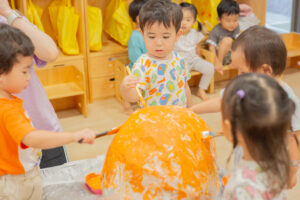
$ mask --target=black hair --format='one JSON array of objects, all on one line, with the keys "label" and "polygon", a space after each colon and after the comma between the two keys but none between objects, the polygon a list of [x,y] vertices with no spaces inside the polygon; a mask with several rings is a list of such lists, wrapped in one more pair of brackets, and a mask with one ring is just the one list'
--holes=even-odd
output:
[{"label": "black hair", "polygon": [[[238,76],[230,82],[226,88],[222,101],[222,112],[223,120],[227,118],[230,122],[234,148],[238,145],[237,130],[241,133],[249,152],[252,157],[267,174],[275,178],[278,184],[274,187],[276,193],[280,192],[285,186],[289,179],[289,168],[290,160],[287,148],[287,135],[290,128],[292,116],[295,110],[295,105],[281,86],[272,77],[262,74],[249,73]],[[270,182],[269,184],[275,184]]]},{"label": "black hair", "polygon": [[17,56],[18,57],[19,55],[26,56],[33,56],[34,51],[34,47],[29,37],[25,35],[22,31],[16,28],[3,23],[0,23],[0,74],[9,73],[13,67],[14,63],[18,62]]},{"label": "black hair", "polygon": [[139,15],[140,27],[143,32],[146,25],[147,26],[151,26],[156,22],[161,23],[166,27],[171,27],[172,24],[175,28],[177,33],[180,30],[182,18],[182,12],[180,6],[168,0],[148,0],[142,8]]},{"label": "black hair", "polygon": [[273,75],[277,76],[282,74],[285,69],[286,65],[287,55],[287,51],[284,43],[280,36],[276,33],[264,27],[257,25],[255,25],[242,32],[240,36],[234,41],[232,48],[233,51],[240,49],[244,52],[245,59],[250,68],[252,72],[256,72],[263,64],[267,64],[272,67]]},{"label": "black hair", "polygon": [[142,7],[148,0],[134,0],[130,3],[129,8],[129,14],[132,20],[132,21],[136,23],[136,19],[139,15],[139,13]]},{"label": "black hair", "polygon": [[201,24],[197,19],[197,13],[198,15],[197,9],[194,5],[189,3],[183,2],[178,5],[180,5],[182,9],[187,9],[193,13],[194,19],[196,22],[197,20],[198,27],[198,31],[201,31],[202,30],[202,26]]},{"label": "black hair", "polygon": [[232,14],[235,15],[239,15],[240,11],[240,10],[239,6],[237,2],[233,0],[221,0],[221,1],[218,6],[217,9],[218,16],[221,20],[223,14],[232,15]]}]

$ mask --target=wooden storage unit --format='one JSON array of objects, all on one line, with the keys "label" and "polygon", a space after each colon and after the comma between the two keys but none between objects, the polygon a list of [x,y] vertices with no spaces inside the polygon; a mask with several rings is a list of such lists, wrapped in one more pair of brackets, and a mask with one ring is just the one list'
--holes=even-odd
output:
[{"label": "wooden storage unit", "polygon": [[[89,92],[89,99],[91,102],[97,99],[111,97],[116,95],[116,76],[118,76],[115,72],[115,60],[122,60],[125,62],[129,63],[128,56],[127,48],[122,46],[116,42],[112,39],[103,31],[102,48],[100,51],[96,52],[91,51],[88,46],[89,42],[88,33],[86,33],[87,39],[86,43],[87,45],[87,60],[88,68]],[[86,5],[93,6],[100,8],[104,17],[105,9],[109,2],[108,0],[88,0]],[[86,14],[85,21],[86,30],[88,30],[88,20]],[[87,6],[85,11],[87,14]]]},{"label": "wooden storage unit", "polygon": [[49,99],[52,101],[53,105],[56,110],[60,110],[73,107],[77,107],[85,116],[87,116],[86,109],[87,111],[86,105],[85,92],[84,87],[85,85],[83,73],[79,71],[76,67],[72,66],[66,66],[62,67],[56,67],[41,69],[37,70],[36,72],[40,79],[44,87]]},{"label": "wooden storage unit", "polygon": [[[80,51],[79,55],[72,56],[66,55],[59,50],[59,55],[56,61],[51,63],[48,63],[45,68],[41,69],[35,69],[46,91],[48,96],[56,110],[61,109],[69,108],[74,105],[79,108],[79,109],[84,116],[87,116],[87,110],[86,79],[86,66],[85,62],[86,58],[86,50],[85,39],[86,41],[84,20],[85,12],[85,6],[84,1],[80,0],[72,0],[72,6],[74,6],[76,14],[80,15],[79,16],[79,22],[77,34],[77,39],[79,46]],[[48,8],[52,0],[32,0],[33,4],[37,5],[43,9],[43,14],[41,18],[45,31],[49,35],[56,41],[56,35],[55,35],[51,25],[49,13]],[[68,76],[68,74],[64,74],[73,67],[79,74],[75,75],[80,77],[80,87],[76,89],[81,90],[74,92],[74,88],[68,86],[74,85],[72,86],[78,85],[76,77],[70,78],[71,82],[66,83],[66,86],[62,86],[65,82],[58,77],[64,76]],[[27,0],[15,0],[17,8],[26,16],[27,14]],[[65,102],[72,102],[72,105],[69,104]],[[52,91],[56,93],[55,96]],[[49,82],[48,80],[54,80]],[[61,69],[54,69],[59,68]]]},{"label": "wooden storage unit", "polygon": [[286,46],[287,50],[287,67],[295,67],[299,69],[300,69],[300,33],[291,32],[293,33],[282,34],[281,36]]}]

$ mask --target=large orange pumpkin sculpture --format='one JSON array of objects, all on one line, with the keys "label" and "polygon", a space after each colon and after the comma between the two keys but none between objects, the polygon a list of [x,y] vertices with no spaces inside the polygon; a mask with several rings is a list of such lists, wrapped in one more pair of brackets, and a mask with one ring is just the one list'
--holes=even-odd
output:
[{"label": "large orange pumpkin sculpture", "polygon": [[218,192],[218,182],[217,171],[214,159],[214,153],[215,149],[213,141],[202,137],[202,132],[210,130],[207,124],[197,115],[185,108],[174,106],[156,106],[142,109],[132,115],[122,127],[112,142],[108,151],[101,175],[101,186],[104,199],[133,199],[133,200],[146,199],[213,199]]}]

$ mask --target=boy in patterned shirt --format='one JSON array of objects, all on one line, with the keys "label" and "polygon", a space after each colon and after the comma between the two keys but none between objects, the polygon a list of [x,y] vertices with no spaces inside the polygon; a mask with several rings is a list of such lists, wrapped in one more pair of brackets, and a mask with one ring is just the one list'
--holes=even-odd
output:
[{"label": "boy in patterned shirt", "polygon": [[135,89],[136,85],[141,90],[144,98],[148,106],[163,105],[179,105],[187,107],[191,106],[191,93],[187,82],[189,75],[185,67],[184,60],[177,53],[173,52],[174,45],[179,38],[181,33],[180,29],[182,17],[182,12],[180,6],[170,1],[160,0],[150,0],[141,9],[139,17],[141,32],[148,52],[144,54],[137,60],[132,69],[132,75],[126,76],[121,85],[121,91],[125,101],[132,102],[137,102],[139,98]]}]

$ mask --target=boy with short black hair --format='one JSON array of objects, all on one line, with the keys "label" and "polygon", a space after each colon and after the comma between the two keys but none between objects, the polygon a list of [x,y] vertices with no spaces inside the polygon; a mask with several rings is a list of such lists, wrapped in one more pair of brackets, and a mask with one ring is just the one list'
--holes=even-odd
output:
[{"label": "boy with short black hair", "polygon": [[142,92],[144,98],[148,106],[161,105],[175,105],[190,106],[191,102],[191,94],[187,82],[189,75],[185,67],[184,60],[176,53],[173,50],[175,43],[179,38],[181,33],[180,28],[181,27],[182,13],[180,6],[167,0],[149,0],[142,8],[139,15],[140,27],[148,52],[144,54],[137,60],[132,69],[133,75],[126,76],[121,85],[121,91],[125,101],[133,102],[137,102],[139,98],[134,88],[137,86]]},{"label": "boy with short black hair", "polygon": [[41,149],[48,149],[74,142],[93,143],[95,136],[95,132],[87,129],[73,133],[57,133],[48,131],[36,130],[33,126],[29,117],[23,106],[23,101],[11,94],[19,93],[26,88],[31,77],[30,72],[30,67],[32,66],[34,47],[28,36],[18,29],[5,24],[0,24],[0,199],[32,199],[37,200],[41,198],[42,190],[42,180],[39,171],[39,164],[41,157]]},{"label": "boy with short black hair", "polygon": [[231,63],[230,53],[233,40],[237,38],[240,34],[239,23],[239,16],[240,10],[239,6],[237,2],[233,0],[222,0],[219,4],[217,8],[219,24],[214,27],[210,33],[207,42],[209,46],[209,50],[215,55],[215,68],[217,72],[223,74],[223,66]]}]

